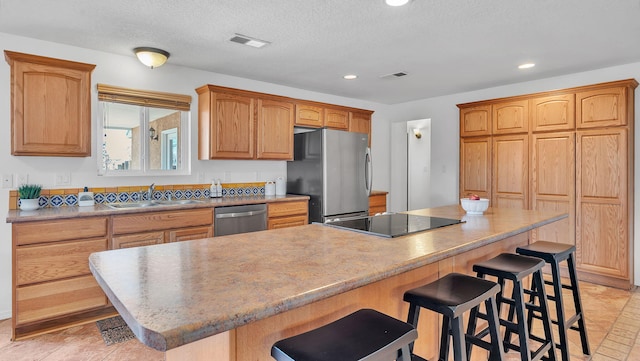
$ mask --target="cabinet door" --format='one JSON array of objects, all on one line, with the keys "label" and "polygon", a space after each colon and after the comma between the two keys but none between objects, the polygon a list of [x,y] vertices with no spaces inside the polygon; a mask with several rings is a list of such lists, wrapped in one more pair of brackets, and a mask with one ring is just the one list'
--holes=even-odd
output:
[{"label": "cabinet door", "polygon": [[575,244],[575,132],[558,132],[546,134],[534,134],[532,138],[531,191],[532,209],[539,211],[561,212],[569,214],[568,218],[533,230],[531,239],[535,242],[539,240],[562,243]]},{"label": "cabinet door", "polygon": [[491,135],[491,105],[483,105],[474,107],[462,108],[460,110],[460,137]]},{"label": "cabinet door", "polygon": [[369,137],[368,143],[371,147],[371,117],[370,113],[353,112],[349,112],[349,131],[352,132],[366,133]]},{"label": "cabinet door", "polygon": [[295,118],[295,125],[304,126],[315,127],[319,128],[324,126],[324,110],[322,107],[303,103],[297,103],[295,106],[296,117]]},{"label": "cabinet door", "polygon": [[532,130],[535,132],[546,131],[573,130],[575,127],[575,94],[565,94],[567,95],[552,96],[540,98],[532,99],[530,108],[531,114]]},{"label": "cabinet door", "polygon": [[212,159],[216,158],[223,159],[254,159],[254,99],[251,97],[232,94],[218,93],[213,93],[212,100],[215,110],[211,115],[211,124],[210,128],[211,134],[210,154]]},{"label": "cabinet door", "polygon": [[373,195],[369,196],[369,213],[370,215],[374,215],[378,213],[382,213],[386,212],[386,198],[387,194],[375,194],[377,195]]},{"label": "cabinet door", "polygon": [[577,209],[576,220],[576,262],[579,269],[624,279],[629,279],[630,273],[631,242],[629,232],[629,228],[633,221],[630,217],[628,193],[629,150],[627,129],[615,129],[581,131],[577,132],[577,156],[576,175],[578,180],[576,194]]},{"label": "cabinet door", "polygon": [[91,253],[107,250],[107,238],[90,240],[78,240],[70,242],[59,242],[36,246],[17,247],[15,253],[15,281],[17,285],[24,285],[90,274],[88,259]]},{"label": "cabinet door", "polygon": [[528,134],[523,135],[498,136],[493,138],[493,150],[492,207],[509,208],[528,209],[528,190],[529,186],[528,173]]},{"label": "cabinet door", "polygon": [[108,301],[100,286],[92,275],[35,284],[17,288],[15,296],[16,318],[16,326],[26,323],[48,319],[106,306]]},{"label": "cabinet door", "polygon": [[507,134],[528,132],[528,119],[529,115],[528,108],[528,101],[526,100],[501,103],[492,105],[492,114],[493,134]]},{"label": "cabinet door", "polygon": [[324,108],[324,125],[329,128],[343,130],[348,130],[349,122],[349,115],[348,111],[338,109],[330,108]]},{"label": "cabinet door", "polygon": [[460,153],[461,158],[460,165],[460,197],[463,198],[470,194],[476,194],[484,198],[490,198],[491,192],[491,137],[479,137],[477,138],[461,138]]},{"label": "cabinet door", "polygon": [[168,242],[178,242],[197,239],[208,238],[213,237],[213,226],[207,227],[198,227],[182,229],[167,231],[167,236]]},{"label": "cabinet door", "polygon": [[626,125],[628,121],[627,118],[627,87],[616,87],[582,92],[576,93],[576,107],[577,127],[580,129],[598,127]]},{"label": "cabinet door", "polygon": [[11,155],[58,156],[72,156],[85,157],[91,155],[91,72],[96,65],[79,63],[5,51],[6,58],[11,66],[11,78],[12,140]]},{"label": "cabinet door", "polygon": [[111,249],[117,249],[135,247],[151,245],[164,243],[164,231],[158,231],[156,232],[151,232],[132,234],[120,236],[116,236],[112,237],[111,243]]},{"label": "cabinet door", "polygon": [[293,138],[294,108],[292,103],[278,101],[258,99],[257,133],[257,159],[293,160]]}]

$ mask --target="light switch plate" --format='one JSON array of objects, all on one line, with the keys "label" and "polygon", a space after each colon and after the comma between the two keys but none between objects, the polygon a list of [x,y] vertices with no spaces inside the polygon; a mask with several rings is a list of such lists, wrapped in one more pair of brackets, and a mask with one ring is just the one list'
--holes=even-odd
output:
[{"label": "light switch plate", "polygon": [[22,173],[16,175],[16,183],[19,185],[28,184],[28,174],[24,173]]},{"label": "light switch plate", "polygon": [[58,186],[63,186],[70,185],[71,182],[70,179],[71,178],[70,173],[56,173],[55,176],[55,185]]}]

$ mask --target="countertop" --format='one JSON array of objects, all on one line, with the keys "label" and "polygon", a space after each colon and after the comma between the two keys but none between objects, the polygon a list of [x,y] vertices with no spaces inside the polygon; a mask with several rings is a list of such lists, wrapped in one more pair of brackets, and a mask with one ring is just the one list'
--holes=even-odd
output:
[{"label": "countertop", "polygon": [[414,214],[463,219],[465,223],[395,238],[384,238],[316,224],[274,230],[94,253],[89,258],[90,268],[98,282],[139,340],[151,347],[164,351],[341,293],[477,248],[564,218],[567,214],[508,209],[490,209],[481,216],[467,216],[458,205],[408,212]]},{"label": "countertop", "polygon": [[141,213],[185,209],[210,208],[215,207],[239,205],[304,200],[309,200],[309,196],[303,195],[293,195],[289,194],[284,196],[239,196],[215,198],[201,198],[199,203],[164,205],[158,205],[151,207],[132,208],[122,209],[115,209],[103,204],[98,204],[91,206],[48,207],[32,211],[10,210],[7,215],[6,222],[11,223],[36,221],[41,220],[52,220],[82,217],[105,216],[136,213]]}]

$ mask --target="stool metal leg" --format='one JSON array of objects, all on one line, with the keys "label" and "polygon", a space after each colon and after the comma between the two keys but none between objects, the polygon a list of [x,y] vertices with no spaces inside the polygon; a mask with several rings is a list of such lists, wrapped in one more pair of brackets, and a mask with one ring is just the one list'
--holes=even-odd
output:
[{"label": "stool metal leg", "polygon": [[584,315],[581,304],[578,281],[575,269],[574,256],[572,252],[567,260],[570,279],[572,286],[572,292],[575,308],[578,325],[577,330],[579,331],[581,340],[583,354],[590,355],[589,345],[587,335],[585,322]]},{"label": "stool metal leg", "polygon": [[565,317],[564,316],[564,306],[562,292],[562,281],[560,275],[560,271],[558,262],[552,262],[550,265],[552,269],[553,286],[554,292],[554,297],[556,305],[556,314],[558,327],[559,341],[558,347],[560,348],[562,359],[564,361],[570,361],[570,356],[566,331],[567,330]]},{"label": "stool metal leg", "polygon": [[[550,347],[548,361],[556,361],[555,344],[553,340],[553,336],[551,326],[552,324],[549,311],[543,277],[541,271],[537,271],[532,275],[534,287],[532,287],[535,293],[532,293],[532,299],[534,299],[536,293],[539,297],[538,298],[540,302],[539,305],[543,326],[545,339],[550,340]],[[532,312],[528,312],[528,331],[531,332]]]},{"label": "stool metal leg", "polygon": [[454,351],[454,361],[467,361],[466,342],[466,338],[463,329],[463,321],[461,317],[456,317],[452,322],[452,328]]},{"label": "stool metal leg", "polygon": [[[409,310],[408,314],[407,323],[411,324],[414,328],[418,329],[418,322],[420,310],[420,306],[419,306],[415,304],[410,304],[409,306]],[[414,347],[414,345],[415,341],[409,344],[409,350],[412,354]]]},{"label": "stool metal leg", "polygon": [[442,324],[440,344],[439,357],[439,361],[447,361],[449,354],[449,335],[451,331],[451,321],[448,317],[443,315],[442,320]]}]

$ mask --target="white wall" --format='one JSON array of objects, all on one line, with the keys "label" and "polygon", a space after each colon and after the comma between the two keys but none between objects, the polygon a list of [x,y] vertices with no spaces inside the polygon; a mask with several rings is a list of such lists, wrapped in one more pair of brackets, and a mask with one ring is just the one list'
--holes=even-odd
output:
[{"label": "white wall", "polygon": [[[4,61],[0,65],[0,174],[29,174],[29,182],[40,183],[46,188],[63,188],[54,184],[55,173],[64,170],[71,174],[71,184],[68,188],[130,185],[202,183],[197,174],[203,174],[205,183],[214,178],[220,178],[227,182],[240,182],[273,180],[278,176],[286,176],[286,161],[197,161],[197,95],[194,90],[205,83],[318,101],[376,111],[380,104],[313,92],[171,65],[171,60],[165,65],[156,69],[149,69],[140,64],[132,52],[128,57],[0,33],[0,49],[96,64],[92,75],[92,156],[85,158],[10,156],[10,66]],[[191,154],[192,172],[190,176],[156,177],[97,177],[96,126],[97,102],[95,87],[97,83],[140,89],[192,95],[191,120]],[[0,319],[11,318],[11,225],[0,221]],[[373,148],[374,167],[381,170],[373,179],[373,189],[388,190],[388,172],[375,159],[376,154],[382,152],[375,144]],[[0,189],[0,217],[8,213],[9,189]],[[387,134],[374,126],[372,139]],[[382,162],[389,158],[381,157]]]},{"label": "white wall", "polygon": [[[633,78],[640,80],[640,62],[626,65],[534,81],[427,99],[400,104],[384,110],[384,119],[390,122],[405,122],[412,119],[431,118],[432,130],[431,189],[431,207],[458,203],[459,169],[459,121],[457,104],[572,87]],[[634,228],[636,229],[634,239],[634,264],[640,263],[640,215],[635,206],[640,199],[640,176],[638,172],[640,168],[640,147],[636,147],[634,155],[635,180],[634,207]],[[401,210],[402,201],[396,198],[403,195],[402,182],[394,181],[399,176],[395,171],[390,182],[389,206],[396,210]],[[391,124],[387,132],[395,138],[389,140],[392,149],[396,143],[403,142],[399,137],[399,132],[393,132],[398,127]],[[636,94],[635,100],[636,120],[640,115],[640,96]],[[640,286],[640,265],[635,268],[635,284]],[[635,138],[640,140],[640,126],[636,125]]]},{"label": "white wall", "polygon": [[[141,65],[133,55],[123,56],[0,33],[0,48],[8,50],[89,63],[97,65],[92,76],[92,106],[94,130],[92,137],[92,157],[84,158],[37,157],[15,157],[10,155],[10,68],[5,62],[0,68],[0,173],[29,173],[29,181],[43,184],[45,188],[53,186],[54,174],[62,168],[71,174],[71,187],[134,185],[186,183],[199,183],[198,174],[203,172],[206,181],[218,177],[230,181],[264,181],[286,173],[286,163],[273,161],[197,161],[197,98],[194,89],[206,83],[366,109],[375,111],[372,124],[372,154],[374,170],[373,189],[389,191],[389,209],[395,211],[406,210],[406,182],[399,181],[392,152],[398,141],[398,135],[392,123],[431,117],[431,205],[435,206],[458,203],[458,191],[459,129],[457,104],[475,101],[630,78],[640,79],[640,63],[610,68],[471,92],[438,97],[391,106],[308,91],[171,65],[171,60],[163,67],[151,70]],[[192,175],[166,178],[148,177],[98,177],[95,140],[96,99],[95,83],[193,95],[191,115],[192,163]],[[0,221],[0,319],[11,317],[11,225]],[[0,189],[0,215],[7,214],[9,189]],[[640,247],[636,240],[635,259],[640,260]],[[636,284],[640,283],[640,270],[638,266],[635,273]],[[640,222],[636,216],[635,227],[640,230]],[[636,151],[636,169],[640,168]],[[636,174],[636,185],[640,179]],[[636,128],[636,138],[640,130]],[[640,195],[636,194],[636,203]]]}]

